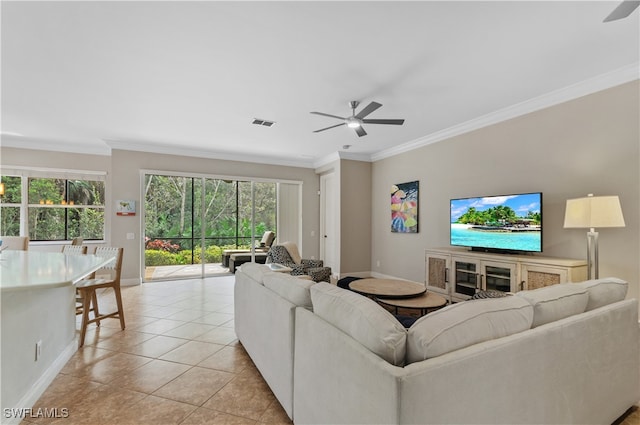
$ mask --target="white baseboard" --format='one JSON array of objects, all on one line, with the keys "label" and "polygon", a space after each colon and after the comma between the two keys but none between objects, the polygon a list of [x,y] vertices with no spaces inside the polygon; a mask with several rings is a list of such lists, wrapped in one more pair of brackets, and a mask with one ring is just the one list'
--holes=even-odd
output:
[{"label": "white baseboard", "polygon": [[[47,369],[42,375],[24,395],[19,401],[16,407],[28,409],[33,407],[42,395],[78,349],[78,339],[74,338]],[[2,424],[11,425],[20,423],[25,418],[16,417],[6,418],[3,411]]]},{"label": "white baseboard", "polygon": [[142,284],[140,283],[142,283],[140,278],[131,278],[127,279],[121,279],[121,286],[137,286]]}]

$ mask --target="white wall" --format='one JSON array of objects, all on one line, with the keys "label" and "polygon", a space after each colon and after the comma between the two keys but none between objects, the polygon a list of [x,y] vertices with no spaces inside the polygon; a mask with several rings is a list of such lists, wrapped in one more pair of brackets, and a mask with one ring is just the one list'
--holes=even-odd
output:
[{"label": "white wall", "polygon": [[[630,282],[629,297],[638,297],[640,245],[640,110],[639,81],[629,83],[462,135],[409,152],[374,162],[372,172],[372,240],[371,263],[374,272],[424,282],[424,248],[449,245],[449,202],[451,198],[543,191],[544,255],[549,256],[586,259],[586,229],[563,229],[565,199],[587,196],[588,192],[597,195],[619,195],[626,223],[626,228],[600,229],[600,276],[617,276]],[[421,231],[417,234],[394,234],[389,231],[390,209],[389,187],[394,183],[420,180],[419,218]]]}]

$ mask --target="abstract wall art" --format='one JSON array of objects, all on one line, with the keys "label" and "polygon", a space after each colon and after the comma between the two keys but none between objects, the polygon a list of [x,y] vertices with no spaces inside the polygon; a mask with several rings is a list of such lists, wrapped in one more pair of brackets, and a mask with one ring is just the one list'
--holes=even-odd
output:
[{"label": "abstract wall art", "polygon": [[392,185],[391,190],[391,233],[418,233],[418,209],[419,181],[408,182]]}]

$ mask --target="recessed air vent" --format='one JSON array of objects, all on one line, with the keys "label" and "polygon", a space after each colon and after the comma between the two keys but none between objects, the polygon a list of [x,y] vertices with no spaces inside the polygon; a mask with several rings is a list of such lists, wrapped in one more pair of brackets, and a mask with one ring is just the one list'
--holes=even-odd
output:
[{"label": "recessed air vent", "polygon": [[273,126],[275,123],[276,122],[260,119],[254,118],[252,122],[252,124],[264,126],[269,127]]}]

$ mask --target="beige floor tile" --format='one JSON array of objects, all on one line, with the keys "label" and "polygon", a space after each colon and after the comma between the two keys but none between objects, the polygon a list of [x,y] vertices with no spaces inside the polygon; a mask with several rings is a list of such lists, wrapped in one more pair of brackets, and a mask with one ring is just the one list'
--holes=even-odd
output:
[{"label": "beige floor tile", "polygon": [[[206,333],[216,327],[204,324],[190,322],[180,326],[167,332],[163,333],[165,336],[169,336],[188,339],[194,339],[199,336]],[[206,341],[209,342],[217,342],[215,341]]]},{"label": "beige floor tile", "polygon": [[116,352],[88,345],[85,345],[76,352],[62,369],[60,373],[67,374],[72,374],[76,373],[90,365],[104,358],[117,354]]},{"label": "beige floor tile", "polygon": [[131,391],[126,389],[108,385],[101,385],[100,387],[90,392],[84,397],[72,401],[68,408],[68,418],[64,418],[51,422],[51,424],[59,425],[70,424],[83,424],[90,425],[114,423],[117,412],[124,408],[126,408],[145,398],[147,395],[142,393]]},{"label": "beige floor tile", "polygon": [[198,366],[235,373],[241,372],[253,364],[250,358],[244,349],[240,346],[236,347],[226,346],[224,348],[200,362]]},{"label": "beige floor tile", "polygon": [[169,316],[179,312],[184,309],[178,307],[166,306],[162,306],[164,307],[159,307],[155,309],[144,312],[143,315],[147,317],[160,318],[166,318]]},{"label": "beige floor tile", "polygon": [[155,321],[149,323],[141,325],[135,329],[136,331],[154,334],[159,335],[183,325],[187,322],[182,321],[167,319],[151,319]]},{"label": "beige floor tile", "polygon": [[235,320],[231,320],[227,322],[219,326],[226,328],[235,329]]},{"label": "beige floor tile", "polygon": [[229,301],[223,300],[213,300],[215,301],[210,301],[205,303],[202,307],[202,309],[211,312],[227,312],[226,309],[233,305],[233,300]]},{"label": "beige floor tile", "polygon": [[233,379],[234,375],[230,373],[203,368],[194,367],[154,392],[153,395],[159,396],[173,400],[200,406]]},{"label": "beige floor tile", "polygon": [[167,337],[162,335],[158,335],[137,345],[123,349],[123,351],[132,354],[153,358],[157,358],[188,342],[188,340],[179,338]]},{"label": "beige floor tile", "polygon": [[226,346],[222,345],[197,341],[188,341],[188,342],[161,356],[160,359],[175,362],[191,365],[195,365],[224,348]]},{"label": "beige floor tile", "polygon": [[116,351],[120,351],[125,348],[134,346],[138,344],[154,337],[154,334],[139,332],[125,329],[124,331],[119,331],[105,339],[97,341],[95,345],[100,348],[102,348]]},{"label": "beige floor tile", "polygon": [[[118,333],[122,332],[120,328],[105,327],[103,326],[98,327],[94,324],[90,324],[87,329],[84,345],[87,346],[95,346],[98,342],[103,341]],[[76,334],[79,339],[80,336],[80,331],[81,327],[80,323],[76,323]]]},{"label": "beige floor tile", "polygon": [[225,345],[227,345],[237,340],[237,337],[234,329],[227,328],[223,327],[215,327],[215,328],[203,334],[193,338],[197,340]]},{"label": "beige floor tile", "polygon": [[203,323],[211,325],[219,326],[224,324],[232,320],[234,316],[230,314],[222,313],[217,313],[208,313],[192,321],[198,323]]},{"label": "beige floor tile", "polygon": [[81,378],[102,383],[108,383],[116,379],[130,371],[135,369],[151,361],[149,358],[123,353],[117,353],[113,355],[106,357],[73,372],[72,375]]},{"label": "beige floor tile", "polygon": [[180,425],[256,425],[256,421],[250,419],[228,414],[226,413],[204,408],[198,408],[185,419]]},{"label": "beige floor tile", "polygon": [[202,407],[209,408],[227,413],[252,419],[259,420],[273,402],[276,400],[265,382],[254,378],[237,375],[234,379],[219,391],[210,399],[204,403]]},{"label": "beige floor tile", "polygon": [[168,383],[188,370],[191,366],[160,360],[153,360],[138,368],[130,370],[111,382],[111,384],[132,390],[149,394]]},{"label": "beige floor tile", "polygon": [[[60,408],[68,408],[70,403],[75,400],[82,399],[92,391],[100,387],[101,384],[69,375],[58,374],[51,384],[33,407],[34,410],[48,408],[46,409]],[[29,422],[41,422],[41,420],[28,418]]]},{"label": "beige floor tile", "polygon": [[174,320],[178,320],[187,322],[190,321],[197,321],[196,319],[200,318],[208,312],[204,312],[206,311],[195,309],[185,309],[167,317],[167,319]]},{"label": "beige floor tile", "polygon": [[276,399],[269,407],[261,417],[258,422],[260,424],[270,424],[268,425],[282,424],[291,425],[293,423],[282,406],[281,406]]},{"label": "beige floor tile", "polygon": [[196,409],[196,406],[178,402],[150,395],[129,407],[121,410],[114,417],[113,424],[124,425],[168,425],[179,424]]}]

